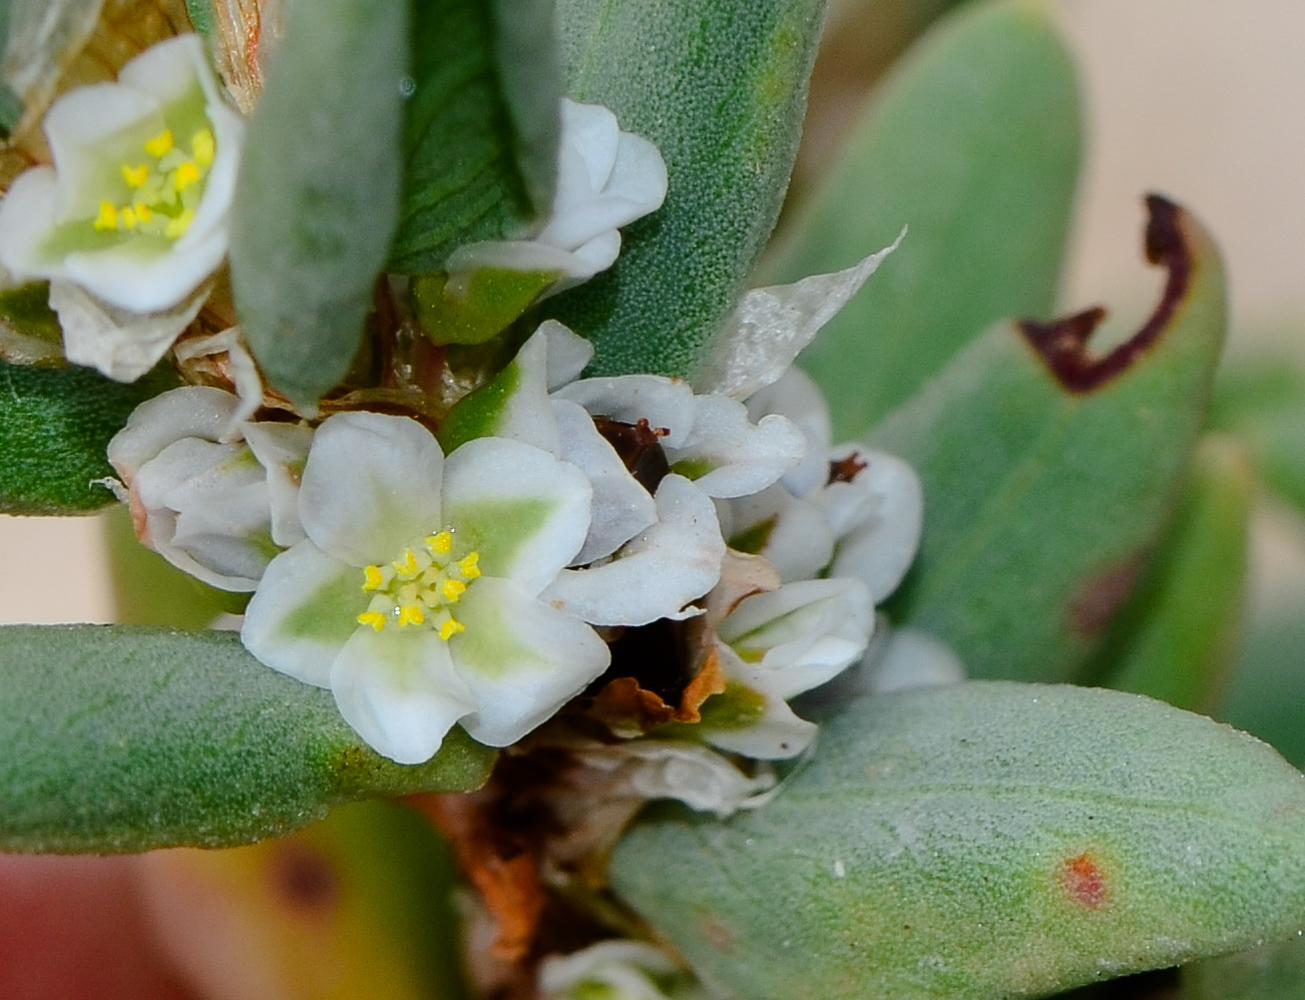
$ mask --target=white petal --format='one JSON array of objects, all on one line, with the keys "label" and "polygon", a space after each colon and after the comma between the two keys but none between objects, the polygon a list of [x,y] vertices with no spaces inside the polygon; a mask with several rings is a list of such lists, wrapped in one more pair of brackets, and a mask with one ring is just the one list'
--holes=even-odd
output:
[{"label": "white petal", "polygon": [[511,579],[532,595],[537,594],[576,556],[589,530],[592,488],[580,469],[538,448],[502,438],[477,438],[461,446],[447,457],[444,474],[444,525],[453,531],[458,552],[479,551],[482,573]]},{"label": "white petal", "polygon": [[546,957],[539,967],[539,987],[544,994],[559,998],[573,995],[573,1000],[592,995],[594,985],[610,987],[612,1000],[667,1000],[650,976],[662,978],[674,975],[679,968],[667,954],[644,942],[631,940],[606,940],[566,956],[554,955]]},{"label": "white petal", "polygon": [[58,315],[63,332],[66,356],[70,362],[95,368],[107,377],[124,382],[133,381],[150,370],[164,355],[178,336],[195,318],[207,297],[207,289],[202,290],[170,311],[144,313],[131,311],[95,298],[73,281],[81,281],[73,264],[77,255],[72,255],[64,262],[72,281],[52,280],[48,303]]},{"label": "white petal", "polygon": [[[696,727],[702,739],[722,749],[760,760],[789,759],[802,753],[814,741],[817,731],[815,724],[799,718],[791,709],[784,698],[771,689],[774,677],[772,673],[744,663],[727,648],[719,650],[728,685],[725,694],[712,696],[703,706],[703,721]],[[744,703],[749,714],[760,713],[748,724],[714,724],[711,720],[714,699],[738,699]]]},{"label": "white petal", "polygon": [[791,367],[780,379],[749,397],[747,403],[749,418],[755,422],[770,414],[778,414],[792,420],[806,437],[806,450],[802,461],[782,477],[781,481],[795,496],[803,497],[827,483],[829,476],[829,450],[831,442],[831,420],[828,407],[815,381],[801,369]]},{"label": "white petal", "polygon": [[955,652],[940,640],[916,629],[898,628],[887,632],[882,642],[875,645],[867,653],[855,693],[881,694],[910,689],[958,683],[965,679],[965,669]]},{"label": "white petal", "polygon": [[780,377],[818,332],[845,305],[907,234],[905,227],[894,243],[843,271],[810,276],[792,284],[752,289],[744,295],[724,332],[718,337],[716,350],[694,381],[698,390],[744,398]]},{"label": "white petal", "polygon": [[68,277],[105,302],[122,310],[145,314],[165,312],[176,308],[216,269],[226,255],[226,233],[197,230],[194,238],[183,245],[184,236],[166,250],[156,249],[153,244],[129,241],[108,249],[67,254],[63,263]]},{"label": "white petal", "polygon": [[24,281],[36,278],[55,278],[65,276],[61,261],[51,259],[41,252],[42,243],[55,224],[57,182],[54,170],[49,167],[37,167],[22,173],[12,184],[0,204],[0,264],[17,280]]},{"label": "white petal", "polygon": [[213,80],[202,41],[198,35],[192,33],[177,36],[151,46],[125,64],[118,73],[118,82],[135,91],[150,96],[161,105],[171,104],[185,97],[199,85],[202,77],[207,76],[212,87]]},{"label": "white petal", "polygon": [[234,395],[215,388],[194,386],[174,389],[160,394],[137,407],[130,416],[125,427],[110,441],[108,448],[109,461],[128,483],[144,463],[159,454],[167,445],[186,437],[199,437],[215,441],[237,406],[237,400]]},{"label": "white petal", "polygon": [[863,450],[860,457],[869,464],[848,486],[875,500],[873,513],[851,528],[838,544],[830,572],[835,576],[856,576],[866,583],[875,603],[879,603],[897,587],[913,560],[920,540],[923,518],[923,492],[918,478],[910,465],[900,459],[882,452]]},{"label": "white petal", "polygon": [[557,189],[555,203],[567,207],[584,201],[607,184],[616,162],[620,135],[619,124],[613,112],[602,105],[580,103],[564,97],[560,103],[560,132]]},{"label": "white petal", "polygon": [[769,676],[767,691],[785,700],[825,683],[864,656],[874,624],[873,608],[866,587],[858,580],[843,578],[791,582],[772,592],[747,597],[718,627],[718,636]]},{"label": "white petal", "polygon": [[824,511],[814,503],[796,498],[781,484],[776,484],[758,493],[726,502],[729,512],[730,527],[727,536],[733,545],[750,531],[763,530],[769,525],[764,544],[754,551],[765,558],[777,571],[784,582],[810,579],[820,575],[833,558],[835,539]]},{"label": "white petal", "polygon": [[438,750],[450,728],[474,707],[471,694],[454,671],[447,645],[430,629],[358,628],[335,659],[329,678],[342,717],[380,754],[404,765],[428,761]]},{"label": "white petal", "polygon": [[537,329],[547,338],[547,364],[546,373],[548,390],[553,393],[564,385],[577,379],[594,356],[594,348],[591,342],[575,333],[556,320],[547,320]]},{"label": "white petal", "polygon": [[175,346],[174,355],[177,361],[182,362],[202,357],[209,357],[225,353],[228,357],[228,369],[240,403],[218,437],[219,442],[237,440],[241,437],[241,425],[250,420],[263,403],[264,389],[261,377],[251,355],[242,342],[240,327],[230,327],[218,333],[188,338]]},{"label": "white petal", "polygon": [[322,687],[330,686],[331,662],[358,628],[356,617],[368,606],[360,571],[320,551],[308,540],[284,552],[271,561],[246,611],[240,638],[247,650],[264,664],[307,683]]},{"label": "white petal", "polygon": [[299,514],[304,531],[323,551],[357,567],[396,559],[403,547],[443,526],[439,498],[444,458],[434,437],[414,419],[359,411],[333,414],[316,430],[306,463],[299,494]]},{"label": "white petal", "polygon": [[778,481],[782,475],[801,461],[807,439],[791,421],[779,415],[766,416],[756,425],[750,422],[743,404],[723,396],[698,396],[692,429],[681,444],[672,446],[668,437],[664,445],[673,470],[681,464],[694,470],[693,480],[707,495],[724,498],[737,497],[757,492]]},{"label": "white petal", "polygon": [[450,255],[445,266],[450,274],[463,274],[482,269],[495,269],[526,272],[555,273],[575,277],[591,277],[586,265],[577,259],[572,252],[548,245],[530,241],[481,241],[461,246]]},{"label": "white petal", "polygon": [[539,601],[508,580],[486,577],[474,582],[453,609],[466,630],[453,636],[449,645],[457,673],[472,691],[477,710],[462,722],[473,739],[491,746],[508,746],[552,716],[565,703],[605,671],[611,657],[607,646],[592,629],[572,616]]},{"label": "white petal", "polygon": [[503,405],[497,424],[491,432],[494,436],[515,440],[546,451],[556,456],[561,456],[561,441],[548,394],[546,369],[548,346],[548,337],[539,330],[526,341],[509,365],[504,377],[514,377],[514,385]]},{"label": "white petal", "polygon": [[[586,279],[608,268],[617,260],[623,240],[619,231],[613,229],[600,233],[571,251],[572,261],[565,274],[571,279]],[[561,285],[569,286],[578,283],[573,280],[569,282],[563,282],[548,291],[553,295]]]},{"label": "white petal", "polygon": [[652,525],[657,519],[656,506],[652,496],[629,472],[611,444],[598,433],[589,414],[579,405],[563,399],[553,399],[552,404],[563,447],[561,457],[581,469],[588,478],[593,488],[592,512],[589,531],[584,544],[572,561],[576,564],[585,564],[609,555],[635,535]]},{"label": "white petal", "polygon": [[655,499],[659,520],[621,549],[612,561],[589,569],[564,571],[540,597],[585,620],[600,625],[643,625],[662,617],[677,618],[685,604],[706,594],[718,582],[725,547],[711,500],[683,477],[668,474],[660,484]]},{"label": "white petal", "polygon": [[278,546],[289,547],[307,538],[300,522],[298,501],[299,487],[313,436],[312,430],[305,425],[265,422],[258,423],[250,422],[240,426],[251,450],[265,469],[271,516],[271,537]]},{"label": "white petal", "polygon": [[663,447],[681,447],[693,426],[696,403],[692,390],[685,381],[653,375],[630,375],[580,380],[562,387],[554,395],[579,404],[592,414],[632,424],[645,418],[653,429],[665,429],[668,433],[662,440]]}]

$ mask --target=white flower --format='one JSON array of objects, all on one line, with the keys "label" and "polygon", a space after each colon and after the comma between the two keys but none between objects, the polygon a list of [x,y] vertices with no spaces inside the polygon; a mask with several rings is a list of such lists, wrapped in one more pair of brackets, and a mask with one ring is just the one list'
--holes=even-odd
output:
[{"label": "white flower", "polygon": [[541,963],[539,977],[540,993],[552,1000],[668,1000],[669,992],[660,983],[676,976],[681,970],[668,955],[648,943],[632,940],[610,940],[600,942],[567,956],[550,956]]},{"label": "white flower", "polygon": [[139,539],[165,557],[169,562],[212,586],[233,591],[253,591],[269,562],[281,549],[304,540],[297,509],[298,481],[313,433],[305,427],[286,423],[237,422],[234,440],[227,440],[240,404],[236,396],[210,387],[184,387],[161,394],[138,407],[108,446],[108,458],[123,479]]},{"label": "white flower", "polygon": [[556,187],[551,214],[541,231],[530,240],[478,242],[460,248],[448,259],[448,271],[454,275],[484,269],[559,273],[564,279],[584,280],[613,265],[621,246],[619,228],[660,208],[667,191],[666,165],[656,147],[644,138],[621,130],[614,114],[604,106],[580,104],[563,97],[561,108],[561,130]]},{"label": "white flower", "polygon": [[249,606],[242,632],[243,643],[262,662],[306,682],[331,689],[344,718],[379,752],[401,763],[418,763],[434,755],[450,727],[460,721],[472,738],[493,746],[510,745],[545,720],[607,668],[609,649],[587,624],[537,598],[574,556],[587,536],[592,490],[581,470],[531,445],[493,437],[474,438],[445,457],[432,435],[413,419],[350,411],[330,417],[316,431],[299,490],[299,515],[307,539],[272,560]]},{"label": "white flower", "polygon": [[[0,262],[19,280],[44,279],[78,286],[105,307],[133,314],[170,313],[182,306],[221,263],[227,248],[227,216],[233,195],[244,122],[224,102],[198,35],[183,35],[152,47],[122,67],[118,83],[78,88],[56,101],[44,120],[54,165],[35,167],[17,178],[0,204]],[[74,361],[81,345],[68,345]],[[169,340],[155,352],[155,360],[168,348]]]}]

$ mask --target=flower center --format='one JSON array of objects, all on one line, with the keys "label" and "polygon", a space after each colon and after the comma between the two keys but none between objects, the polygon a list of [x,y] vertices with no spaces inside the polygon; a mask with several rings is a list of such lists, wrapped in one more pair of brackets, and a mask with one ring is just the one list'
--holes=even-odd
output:
[{"label": "flower center", "polygon": [[451,558],[452,534],[448,530],[424,538],[420,544],[404,549],[396,560],[388,564],[364,566],[362,590],[373,594],[367,610],[357,616],[357,621],[378,631],[388,625],[401,628],[423,626],[433,629],[445,641],[465,627],[453,617],[452,609],[474,579],[480,576],[479,553],[474,551],[458,560]]},{"label": "flower center", "polygon": [[124,203],[116,204],[110,200],[102,201],[94,224],[96,231],[140,232],[163,236],[175,240],[185,233],[193,221],[204,186],[204,181],[215,157],[215,140],[211,128],[205,127],[196,131],[189,139],[189,154],[176,144],[171,129],[166,129],[143,144],[144,158],[135,163],[122,163],[121,173],[132,193]]}]

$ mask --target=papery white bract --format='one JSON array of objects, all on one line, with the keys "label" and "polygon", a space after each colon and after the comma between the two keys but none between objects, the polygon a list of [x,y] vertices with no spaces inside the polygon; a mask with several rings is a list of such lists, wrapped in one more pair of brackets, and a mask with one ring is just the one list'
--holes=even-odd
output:
[{"label": "papery white bract", "polygon": [[249,606],[242,632],[243,643],[262,662],[306,682],[331,689],[346,720],[380,753],[402,763],[420,763],[435,754],[449,728],[458,722],[480,743],[508,746],[541,723],[605,669],[610,656],[606,645],[585,623],[537,597],[578,551],[588,530],[592,490],[582,472],[539,448],[492,436],[473,440],[444,457],[432,434],[412,419],[351,411],[330,417],[317,429],[303,475],[298,508],[307,539],[273,560]]},{"label": "papery white bract", "polygon": [[[74,284],[108,308],[134,314],[168,313],[183,305],[219,266],[227,249],[227,215],[232,200],[244,122],[225,102],[198,35],[182,35],[154,46],[124,65],[117,83],[78,88],[54,102],[44,122],[54,165],[35,167],[18,177],[0,204],[0,261],[17,280],[43,279]],[[145,336],[123,320],[127,340]],[[122,378],[103,364],[96,364],[109,375]],[[154,355],[154,361],[169,347],[169,340]],[[74,343],[69,352],[74,359],[80,351]]]},{"label": "papery white bract", "polygon": [[184,387],[161,394],[138,407],[108,446],[108,457],[125,485],[138,537],[174,565],[213,586],[234,592],[254,590],[274,555],[305,538],[298,519],[297,486],[312,435],[308,428],[292,423],[237,422],[234,438],[229,434],[240,405],[237,396],[212,387]]},{"label": "papery white bract", "polygon": [[554,272],[571,281],[587,279],[613,265],[621,248],[620,228],[660,208],[667,191],[667,170],[658,149],[643,137],[621,130],[614,114],[603,106],[578,103],[563,97],[561,109],[561,129],[556,189],[551,213],[540,232],[531,240],[478,242],[461,247],[449,258],[448,269],[452,275],[483,269],[542,272]]}]

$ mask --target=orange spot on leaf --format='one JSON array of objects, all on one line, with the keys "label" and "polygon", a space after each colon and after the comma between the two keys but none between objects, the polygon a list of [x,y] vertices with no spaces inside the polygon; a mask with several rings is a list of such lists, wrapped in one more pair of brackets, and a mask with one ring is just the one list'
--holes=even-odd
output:
[{"label": "orange spot on leaf", "polygon": [[1061,884],[1072,901],[1091,909],[1098,909],[1106,902],[1107,892],[1106,878],[1095,858],[1089,853],[1085,853],[1067,860],[1062,865],[1060,873]]}]

